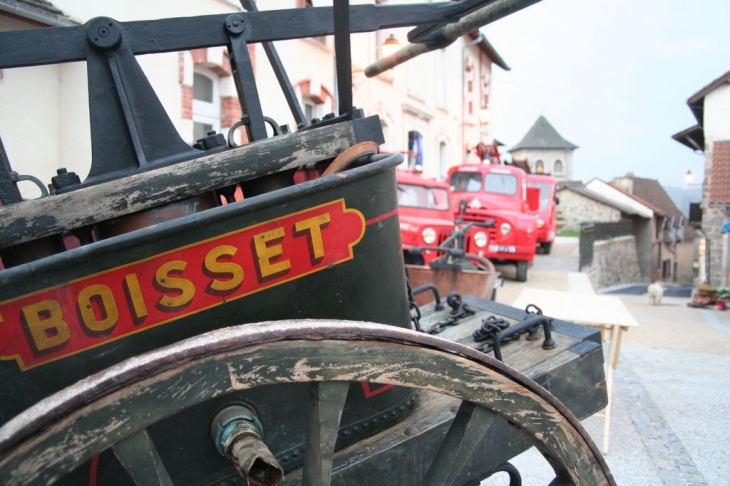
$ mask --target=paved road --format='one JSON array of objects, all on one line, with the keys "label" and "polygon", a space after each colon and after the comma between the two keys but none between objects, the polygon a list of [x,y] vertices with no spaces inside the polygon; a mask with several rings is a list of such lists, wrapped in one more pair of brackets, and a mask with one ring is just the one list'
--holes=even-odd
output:
[{"label": "paved road", "polygon": [[[615,374],[610,444],[610,451],[606,459],[618,484],[625,486],[730,485],[730,316],[730,312],[687,308],[688,298],[666,297],[660,306],[651,306],[646,295],[620,295],[621,299],[641,326],[625,334],[618,368]],[[538,255],[526,283],[520,283],[510,280],[514,271],[510,267],[499,268],[505,274],[505,286],[498,291],[497,301],[512,304],[523,288],[530,287],[570,291],[578,264],[577,238],[559,238],[554,245],[552,255]],[[512,461],[522,472],[524,486],[547,485],[553,477],[551,469],[534,448]],[[602,443],[603,420],[592,416],[583,423],[596,443]],[[509,484],[505,477],[496,477],[482,483],[491,486]]]}]

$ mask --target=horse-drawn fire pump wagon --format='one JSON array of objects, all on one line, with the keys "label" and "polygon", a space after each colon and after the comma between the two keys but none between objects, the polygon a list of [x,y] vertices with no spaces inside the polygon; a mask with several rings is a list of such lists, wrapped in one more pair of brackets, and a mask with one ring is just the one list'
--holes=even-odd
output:
[{"label": "horse-drawn fire pump wagon", "polygon": [[[603,459],[578,419],[595,413],[607,404],[602,349],[597,332],[544,316],[537,309],[517,310],[480,297],[456,294],[416,307],[406,279],[399,230],[395,171],[403,156],[376,154],[383,138],[380,120],[353,107],[349,34],[410,25],[412,47],[372,68],[377,71],[420,52],[443,46],[476,28],[529,5],[536,0],[487,0],[401,5],[349,5],[348,0],[335,0],[333,7],[258,11],[252,0],[243,0],[240,14],[123,22],[101,16],[79,26],[0,32],[0,67],[9,79],[14,68],[83,61],[87,68],[92,160],[87,178],[60,170],[44,197],[23,201],[16,183],[33,177],[13,171],[12,154],[0,150],[0,256],[6,268],[0,272],[0,484],[9,485],[48,484],[240,484],[475,484],[497,471],[506,471],[516,485],[520,474],[506,461],[534,444],[556,472],[553,484],[615,484]],[[211,134],[191,147],[181,140],[138,62],[138,55],[226,46],[250,143],[240,146],[222,134]],[[306,120],[271,41],[330,35],[335,38],[338,111],[314,123]],[[262,42],[299,127],[291,133],[263,114],[247,45]],[[321,177],[294,184],[296,170],[316,171]],[[504,346],[522,332],[529,338]]]}]

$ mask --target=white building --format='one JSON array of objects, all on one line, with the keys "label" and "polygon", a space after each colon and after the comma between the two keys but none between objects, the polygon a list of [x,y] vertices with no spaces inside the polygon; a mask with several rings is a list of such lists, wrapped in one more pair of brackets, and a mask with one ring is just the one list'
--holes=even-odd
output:
[{"label": "white building", "polygon": [[700,246],[701,256],[701,263],[708,276],[707,283],[714,286],[730,286],[730,233],[727,229],[730,218],[730,70],[692,95],[686,102],[697,120],[697,124],[672,136],[676,140],[694,151],[704,153],[705,159],[701,230],[705,237],[705,244]]},{"label": "white building", "polygon": [[514,165],[526,165],[531,173],[544,174],[549,174],[561,181],[571,181],[573,176],[573,153],[578,147],[562,137],[545,117],[541,115],[520,142],[508,150],[512,155]]},{"label": "white building", "polygon": [[[424,55],[370,80],[364,76],[363,69],[380,57],[380,45],[391,35],[405,45],[407,28],[352,35],[354,103],[368,115],[380,114],[385,135],[384,151],[403,153],[428,176],[441,177],[450,166],[462,162],[478,145],[492,142],[487,125],[479,122],[480,109],[488,109],[492,63],[510,69],[484,37],[475,32],[442,49]],[[32,174],[47,184],[61,166],[85,178],[91,163],[86,67],[84,61],[63,64],[2,70],[0,81],[0,132],[12,169],[22,174]],[[136,56],[181,139],[189,146],[212,129],[225,134],[242,115],[224,46],[188,51]],[[96,17],[107,16],[121,22],[137,20],[243,12],[239,2],[231,0],[165,1],[146,2],[143,9],[138,1],[46,0],[0,0],[0,31],[39,28],[60,25],[81,25]],[[317,119],[336,110],[336,90],[333,37],[278,41],[276,47],[306,116]],[[260,43],[248,46],[264,115],[295,130],[295,122]],[[308,0],[260,0],[258,9],[308,8],[312,2]],[[37,197],[38,191],[32,183],[23,182],[20,187],[24,197]],[[369,0],[356,3],[413,3],[396,0]],[[332,5],[332,1],[314,1],[315,6]]]}]

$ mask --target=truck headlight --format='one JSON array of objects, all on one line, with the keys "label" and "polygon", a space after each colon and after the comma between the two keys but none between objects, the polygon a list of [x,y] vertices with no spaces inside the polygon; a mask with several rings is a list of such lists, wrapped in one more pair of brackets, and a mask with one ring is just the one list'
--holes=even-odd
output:
[{"label": "truck headlight", "polygon": [[488,238],[486,233],[480,231],[475,234],[473,238],[475,244],[478,248],[482,248],[486,246],[488,242]]},{"label": "truck headlight", "polygon": [[510,232],[511,230],[511,226],[509,223],[505,222],[500,225],[500,231],[503,236],[507,236]]},{"label": "truck headlight", "polygon": [[431,245],[435,243],[437,239],[437,234],[435,230],[431,228],[427,228],[423,230],[422,235],[423,240],[426,244]]},{"label": "truck headlight", "polygon": [[543,219],[542,218],[538,218],[537,221],[537,228],[539,229],[543,227],[544,227],[545,224]]}]

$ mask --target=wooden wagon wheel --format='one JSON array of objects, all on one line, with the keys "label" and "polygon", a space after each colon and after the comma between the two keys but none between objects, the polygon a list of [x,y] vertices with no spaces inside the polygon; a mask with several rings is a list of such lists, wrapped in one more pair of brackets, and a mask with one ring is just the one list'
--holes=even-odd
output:
[{"label": "wooden wagon wheel", "polygon": [[[279,383],[310,382],[319,391],[311,397],[303,483],[313,485],[329,485],[339,418],[347,388],[342,382],[357,381],[406,386],[434,391],[462,399],[462,405],[423,484],[442,485],[454,483],[460,467],[470,456],[471,445],[481,440],[494,417],[501,416],[525,433],[549,461],[557,476],[551,484],[602,485],[615,483],[607,466],[586,431],[563,405],[532,381],[499,362],[468,347],[436,337],[389,326],[359,322],[298,320],[245,325],[214,331],[126,361],[82,381],[41,402],[0,428],[0,483],[6,485],[48,484],[112,446],[132,477],[141,476],[153,484],[172,484],[145,428],[194,404],[232,391]],[[137,463],[126,464],[122,456],[132,443]]]}]

